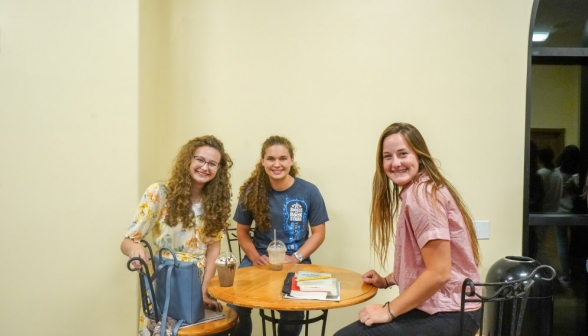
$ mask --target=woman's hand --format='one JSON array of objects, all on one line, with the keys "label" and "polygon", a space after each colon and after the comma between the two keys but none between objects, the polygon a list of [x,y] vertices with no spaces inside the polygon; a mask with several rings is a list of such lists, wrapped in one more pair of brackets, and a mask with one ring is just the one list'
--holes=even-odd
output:
[{"label": "woman's hand", "polygon": [[[149,260],[149,255],[147,251],[142,245],[137,243],[135,248],[131,249],[129,252],[129,259],[134,257],[138,257],[142,259],[145,263],[149,264],[150,258]],[[142,264],[138,261],[133,261],[133,266],[138,269],[140,269]]]},{"label": "woman's hand", "polygon": [[366,283],[378,288],[386,288],[387,284],[386,280],[375,271],[371,270],[362,275],[362,280]]},{"label": "woman's hand", "polygon": [[255,260],[251,260],[253,265],[257,266],[260,265],[267,265],[271,262],[269,262],[269,257],[266,255],[258,255],[258,256]]},{"label": "woman's hand", "polygon": [[370,326],[375,323],[387,323],[392,321],[392,318],[389,313],[387,307],[379,305],[368,305],[360,310],[359,315],[359,321],[363,323],[367,326]]},{"label": "woman's hand", "polygon": [[208,294],[204,295],[203,296],[203,300],[205,309],[221,312],[223,308],[221,303],[220,303],[214,299],[210,298]]},{"label": "woman's hand", "polygon": [[[121,245],[121,251],[130,258],[138,257],[142,259],[145,263],[149,264],[150,259],[149,254],[145,247],[141,243],[137,243],[131,239],[125,238]],[[133,261],[133,267],[137,269],[141,269],[141,263],[138,261]]]}]

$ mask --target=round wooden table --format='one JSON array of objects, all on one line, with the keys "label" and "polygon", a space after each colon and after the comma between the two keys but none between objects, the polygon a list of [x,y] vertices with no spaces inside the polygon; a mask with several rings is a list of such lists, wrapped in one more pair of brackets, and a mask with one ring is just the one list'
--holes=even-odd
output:
[{"label": "round wooden table", "polygon": [[[245,267],[236,270],[233,287],[221,287],[217,275],[210,280],[208,286],[209,293],[220,300],[239,306],[259,309],[263,319],[263,309],[286,311],[299,311],[324,310],[326,319],[326,310],[355,305],[366,301],[375,296],[378,289],[363,282],[359,273],[340,268],[313,264],[285,264],[281,271],[272,271],[269,265]],[[284,280],[289,272],[296,272],[300,270],[327,273],[339,280],[341,289],[340,301],[329,301],[294,299],[283,299],[282,289]]]}]

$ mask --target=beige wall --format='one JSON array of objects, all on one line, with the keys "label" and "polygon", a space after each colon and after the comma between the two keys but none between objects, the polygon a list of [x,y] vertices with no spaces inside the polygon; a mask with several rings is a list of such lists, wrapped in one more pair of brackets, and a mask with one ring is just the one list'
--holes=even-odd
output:
[{"label": "beige wall", "polygon": [[46,1],[18,0],[0,2],[0,225],[2,229],[0,236],[0,322],[2,335],[131,335],[136,328],[136,309],[133,302],[137,280],[126,270],[125,261],[119,251],[120,240],[137,201],[138,159],[138,1],[103,0],[99,1],[61,0]]},{"label": "beige wall", "polygon": [[532,101],[531,128],[546,128],[565,129],[565,145],[573,144],[579,146],[580,82],[580,66],[544,65],[532,65]]},{"label": "beige wall", "polygon": [[169,94],[172,90],[171,78],[168,74],[171,68],[169,38],[170,33],[169,20],[169,7],[165,1],[140,1],[139,34],[139,110],[139,187],[137,191],[138,195],[142,195],[147,186],[156,181],[165,180],[169,172],[175,149],[170,149],[170,135],[175,133],[171,130],[169,100]]},{"label": "beige wall", "polygon": [[[166,178],[171,160],[180,145],[198,134],[214,134],[223,140],[234,160],[233,187],[234,196],[258,158],[261,142],[272,133],[288,136],[295,144],[302,177],[318,185],[326,201],[330,217],[325,244],[314,254],[314,262],[349,268],[361,273],[375,265],[369,245],[368,214],[376,141],[383,128],[394,121],[410,121],[421,130],[450,180],[457,186],[477,219],[491,220],[491,240],[481,242],[483,257],[482,274],[498,257],[521,253],[526,64],[526,50],[531,1],[389,1],[122,1],[85,2],[60,0],[43,7],[33,0],[0,2],[0,147],[0,216],[3,268],[15,270],[1,279],[0,319],[8,330],[30,336],[43,327],[46,334],[131,335],[136,324],[135,277],[126,270],[118,246],[141,191],[149,182]],[[359,306],[330,311],[327,335],[356,318]],[[393,290],[381,292],[372,302],[388,301],[396,294]],[[31,223],[38,223],[23,237],[20,232]]]}]

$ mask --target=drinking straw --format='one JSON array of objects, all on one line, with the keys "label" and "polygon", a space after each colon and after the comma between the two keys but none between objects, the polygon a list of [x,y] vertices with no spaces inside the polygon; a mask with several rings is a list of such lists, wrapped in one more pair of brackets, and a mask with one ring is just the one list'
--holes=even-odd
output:
[{"label": "drinking straw", "polygon": [[274,229],[274,241],[276,241],[276,229]]}]

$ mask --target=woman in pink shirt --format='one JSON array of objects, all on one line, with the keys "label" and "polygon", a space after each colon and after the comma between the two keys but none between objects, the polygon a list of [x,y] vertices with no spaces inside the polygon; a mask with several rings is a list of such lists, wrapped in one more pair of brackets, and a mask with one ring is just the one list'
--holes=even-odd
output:
[{"label": "woman in pink shirt", "polygon": [[[392,273],[384,277],[372,269],[363,275],[364,282],[379,288],[387,288],[395,285],[399,286],[399,296],[383,305],[368,305],[359,311],[359,320],[336,332],[335,336],[354,335],[459,335],[460,319],[460,294],[463,280],[469,278],[479,283],[478,265],[480,260],[479,250],[472,219],[464,203],[455,188],[444,178],[431,155],[421,134],[414,126],[406,123],[395,123],[386,128],[379,139],[376,160],[376,172],[374,176],[371,215],[371,243],[382,266],[386,265],[389,243],[394,240],[394,267]],[[465,326],[466,334],[474,335],[479,327],[481,317],[479,304],[466,304],[467,317]]]}]

